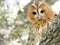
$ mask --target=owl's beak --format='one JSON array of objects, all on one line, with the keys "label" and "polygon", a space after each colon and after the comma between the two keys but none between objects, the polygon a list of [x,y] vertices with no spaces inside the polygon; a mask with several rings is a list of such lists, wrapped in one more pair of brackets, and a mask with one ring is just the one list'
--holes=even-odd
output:
[{"label": "owl's beak", "polygon": [[41,20],[43,18],[44,14],[39,14],[38,16],[38,20]]},{"label": "owl's beak", "polygon": [[44,14],[39,14],[35,15],[36,20],[42,20],[44,16]]},{"label": "owl's beak", "polygon": [[39,15],[38,19],[42,19],[42,16]]}]

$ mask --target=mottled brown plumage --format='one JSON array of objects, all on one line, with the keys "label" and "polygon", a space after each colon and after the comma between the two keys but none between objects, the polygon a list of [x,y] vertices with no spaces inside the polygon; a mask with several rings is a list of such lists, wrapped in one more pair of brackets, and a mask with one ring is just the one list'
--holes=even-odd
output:
[{"label": "mottled brown plumage", "polygon": [[40,39],[43,35],[43,33],[44,35],[47,30],[49,24],[50,25],[51,25],[55,19],[57,15],[55,13],[51,8],[49,5],[44,2],[36,2],[38,3],[33,3],[32,5],[28,7],[28,13],[27,11],[28,15],[27,16],[30,22],[33,23],[36,28],[37,32],[39,36]]}]

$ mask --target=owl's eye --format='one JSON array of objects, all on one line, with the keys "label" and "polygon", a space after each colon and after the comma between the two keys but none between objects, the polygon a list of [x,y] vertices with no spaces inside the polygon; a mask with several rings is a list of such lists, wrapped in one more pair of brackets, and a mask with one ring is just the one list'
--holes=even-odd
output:
[{"label": "owl's eye", "polygon": [[38,14],[34,11],[31,13],[34,15]]},{"label": "owl's eye", "polygon": [[41,10],[40,14],[41,13],[44,13],[45,11],[46,10]]}]

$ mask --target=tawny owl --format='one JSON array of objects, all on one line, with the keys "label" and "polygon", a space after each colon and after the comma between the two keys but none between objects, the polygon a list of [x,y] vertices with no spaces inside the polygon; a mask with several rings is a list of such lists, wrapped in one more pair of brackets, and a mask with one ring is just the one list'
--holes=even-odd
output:
[{"label": "tawny owl", "polygon": [[33,23],[36,28],[38,34],[40,38],[41,38],[46,31],[47,31],[48,25],[51,25],[55,19],[57,15],[55,13],[51,8],[49,5],[44,2],[38,2],[34,3],[30,6],[28,8],[28,13],[27,11],[28,15],[27,16],[30,22]]}]

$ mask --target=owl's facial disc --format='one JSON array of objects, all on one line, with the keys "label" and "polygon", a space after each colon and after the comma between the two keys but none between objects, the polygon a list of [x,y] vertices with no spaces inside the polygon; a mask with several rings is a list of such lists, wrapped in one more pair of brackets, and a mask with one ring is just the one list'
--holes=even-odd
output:
[{"label": "owl's facial disc", "polygon": [[39,11],[35,10],[31,13],[33,14],[35,19],[38,20],[44,19],[43,18],[45,14],[44,15],[45,10],[41,9],[37,10]]}]

